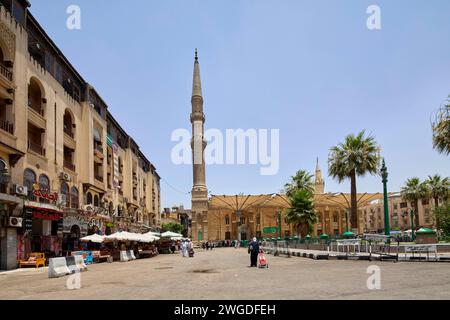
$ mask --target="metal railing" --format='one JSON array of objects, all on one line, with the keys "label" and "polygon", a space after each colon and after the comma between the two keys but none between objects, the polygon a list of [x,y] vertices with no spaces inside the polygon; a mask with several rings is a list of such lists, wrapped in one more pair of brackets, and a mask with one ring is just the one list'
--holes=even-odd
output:
[{"label": "metal railing", "polygon": [[64,160],[64,167],[70,170],[75,172],[76,170],[76,166],[70,161]]},{"label": "metal railing", "polygon": [[95,179],[101,182],[103,182],[104,181],[103,176],[101,176],[97,174],[95,174]]},{"label": "metal railing", "polygon": [[0,74],[4,77],[11,82],[12,82],[13,74],[13,73],[4,66],[1,63],[0,66]]},{"label": "metal railing", "polygon": [[70,128],[64,127],[64,133],[73,139],[74,139],[74,134],[73,132]]},{"label": "metal railing", "polygon": [[28,149],[40,155],[44,156],[46,155],[46,151],[44,147],[38,144],[33,143],[30,141],[28,141]]},{"label": "metal railing", "polygon": [[0,120],[0,129],[9,133],[12,134],[14,133],[14,125],[8,121],[4,120]]}]

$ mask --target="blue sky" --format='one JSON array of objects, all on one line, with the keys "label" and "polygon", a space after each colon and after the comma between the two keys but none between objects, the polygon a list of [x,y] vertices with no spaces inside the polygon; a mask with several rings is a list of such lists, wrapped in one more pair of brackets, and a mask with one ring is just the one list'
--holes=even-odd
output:
[{"label": "blue sky", "polygon": [[[109,1],[103,0],[33,0],[31,11],[84,78],[94,86],[108,104],[111,112],[154,164],[162,178],[162,207],[180,204],[190,207],[189,192],[192,186],[192,171],[190,166],[172,164],[170,155],[174,143],[170,139],[172,131],[178,128],[190,129],[189,121],[194,49],[199,49],[207,128],[230,129],[280,129],[280,170],[276,176],[261,176],[257,165],[208,166],[206,170],[208,188],[214,194],[253,194],[277,192],[298,169],[314,170],[317,156],[324,172],[327,192],[350,191],[349,181],[340,184],[327,176],[327,159],[330,147],[343,140],[346,135],[365,129],[374,135],[381,146],[390,172],[389,190],[398,192],[406,179],[413,176],[424,177],[437,173],[450,177],[450,159],[432,150],[430,116],[450,93],[450,4],[449,0],[415,1],[398,0],[394,1],[336,0],[323,1],[279,0],[158,0]],[[67,30],[66,25],[66,8],[73,4],[81,6],[82,30]],[[366,8],[373,3],[381,7],[382,30],[368,31]],[[380,177],[365,177],[358,180],[358,191],[382,192]]]}]

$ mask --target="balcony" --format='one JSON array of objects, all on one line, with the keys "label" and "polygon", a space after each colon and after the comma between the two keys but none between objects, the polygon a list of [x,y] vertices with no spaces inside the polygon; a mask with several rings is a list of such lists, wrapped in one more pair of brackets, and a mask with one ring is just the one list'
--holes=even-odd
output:
[{"label": "balcony", "polygon": [[96,174],[94,176],[96,180],[103,183],[104,179],[103,176]]},{"label": "balcony", "polygon": [[13,73],[9,70],[4,65],[0,64],[0,74],[3,80],[5,80],[10,83],[13,81]]},{"label": "balcony", "polygon": [[38,154],[45,157],[46,155],[46,150],[41,145],[28,141],[28,150],[29,150]]},{"label": "balcony", "polygon": [[64,160],[64,166],[65,168],[74,172],[76,171],[76,166],[70,161]]},{"label": "balcony", "polygon": [[64,129],[64,133],[70,137],[70,138],[74,139],[74,133],[69,127],[68,129],[65,125]]},{"label": "balcony", "polygon": [[0,120],[0,129],[6,132],[7,132],[12,135],[14,134],[14,125],[8,121],[2,120]]}]

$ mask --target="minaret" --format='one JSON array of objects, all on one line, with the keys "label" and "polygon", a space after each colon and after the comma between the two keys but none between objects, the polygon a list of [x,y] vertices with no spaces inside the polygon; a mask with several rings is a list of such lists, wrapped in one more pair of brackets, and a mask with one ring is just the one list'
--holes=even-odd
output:
[{"label": "minaret", "polygon": [[193,186],[191,195],[192,203],[192,216],[197,225],[193,227],[193,232],[192,237],[196,240],[208,240],[207,218],[208,204],[208,191],[206,186],[205,171],[204,151],[206,147],[206,142],[204,138],[204,131],[205,115],[203,112],[203,100],[201,84],[200,70],[197,51],[196,49],[195,56],[193,83],[193,89],[191,101],[192,107],[191,119],[192,127],[192,138],[191,145],[193,153]]},{"label": "minaret", "polygon": [[324,194],[325,192],[325,183],[322,177],[322,172],[319,165],[319,160],[317,157],[317,161],[315,173],[315,193],[318,194]]}]

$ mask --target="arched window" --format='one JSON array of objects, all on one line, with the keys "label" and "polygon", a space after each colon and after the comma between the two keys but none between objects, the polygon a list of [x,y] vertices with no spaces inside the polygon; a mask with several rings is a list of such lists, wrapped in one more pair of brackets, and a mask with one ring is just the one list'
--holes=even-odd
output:
[{"label": "arched window", "polygon": [[24,174],[24,186],[28,188],[28,193],[30,200],[36,201],[36,198],[33,193],[34,188],[33,187],[36,182],[36,175],[34,171],[30,169],[25,169]]},{"label": "arched window", "polygon": [[68,187],[67,183],[63,183],[61,186],[61,191],[60,189],[61,194],[65,196],[66,201],[64,205],[65,207],[69,207],[70,205],[69,189],[69,185]]},{"label": "arched window", "polygon": [[72,187],[71,189],[70,196],[71,208],[74,209],[78,209],[79,207],[79,192],[77,188],[76,187]]},{"label": "arched window", "polygon": [[68,110],[66,110],[64,116],[64,133],[68,135],[73,138],[74,138],[74,123],[72,115]]},{"label": "arched window", "polygon": [[86,196],[86,205],[88,205],[92,204],[93,200],[92,199],[92,195],[89,191]]},{"label": "arched window", "polygon": [[229,225],[230,224],[230,220],[229,215],[226,215],[225,218],[225,225]]},{"label": "arched window", "polygon": [[48,177],[44,174],[41,174],[39,178],[39,185],[42,190],[46,190],[49,191],[50,189],[50,181]]},{"label": "arched window", "polygon": [[9,173],[8,171],[8,167],[5,161],[1,158],[0,159],[0,193],[7,193],[8,186],[10,179]]},{"label": "arched window", "polygon": [[256,219],[256,224],[259,225],[261,224],[261,215],[259,214],[257,214]]},{"label": "arched window", "polygon": [[35,78],[31,78],[30,83],[28,87],[28,106],[38,113],[39,114],[43,116],[44,114],[43,101],[43,97],[44,95],[41,89],[41,87],[37,80]]},{"label": "arched window", "polygon": [[95,195],[94,198],[94,206],[97,207],[99,206],[99,199],[98,195]]},{"label": "arched window", "polygon": [[[50,191],[50,181],[48,177],[45,174],[41,174],[39,177],[39,187],[41,190]],[[46,199],[40,197],[39,202],[44,203],[49,203],[50,201]]]}]

